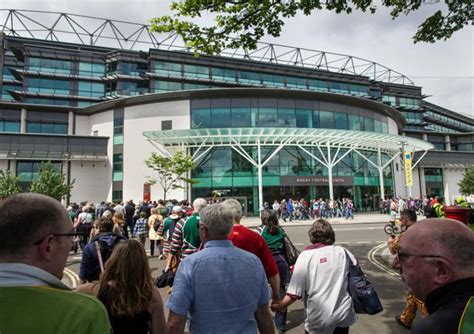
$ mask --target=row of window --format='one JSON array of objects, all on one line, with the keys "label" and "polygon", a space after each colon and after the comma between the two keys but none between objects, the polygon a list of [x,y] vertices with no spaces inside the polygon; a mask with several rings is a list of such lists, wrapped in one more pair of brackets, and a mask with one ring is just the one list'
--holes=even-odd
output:
[{"label": "row of window", "polygon": [[471,132],[474,131],[474,125],[470,125],[447,116],[435,113],[435,112],[427,110],[423,115],[434,119],[437,120],[463,128],[467,131]]},{"label": "row of window", "polygon": [[370,118],[361,116],[335,112],[313,110],[309,109],[281,108],[206,108],[204,109],[193,109],[191,114],[192,124],[192,128],[219,128],[242,127],[276,127],[311,128],[323,128],[349,130],[366,131],[388,133],[388,123]]},{"label": "row of window", "polygon": [[425,126],[425,129],[428,131],[442,132],[451,133],[461,133],[461,132],[450,128],[435,124],[429,124]]},{"label": "row of window", "polygon": [[77,71],[78,72],[74,73],[72,61],[43,58],[30,57],[28,64],[28,70],[35,71],[58,74],[74,75],[76,74],[81,76],[94,77],[100,77],[104,76],[105,69],[105,65],[102,63],[98,63],[86,62],[80,61],[78,67]]},{"label": "row of window", "polygon": [[19,133],[20,131],[20,122],[18,121],[12,121],[0,120],[0,132],[6,132]]},{"label": "row of window", "polygon": [[34,133],[55,134],[67,134],[68,130],[68,125],[63,123],[57,123],[35,122],[27,122],[27,133]]},{"label": "row of window", "polygon": [[248,71],[237,71],[232,69],[212,67],[199,65],[193,65],[169,62],[161,61],[155,61],[155,73],[161,75],[170,77],[212,80],[237,83],[261,85],[275,87],[284,87],[296,89],[301,89],[342,94],[350,94],[364,96],[368,96],[368,87],[363,85],[302,78],[263,73]]},{"label": "row of window", "polygon": [[461,151],[470,152],[474,152],[474,143],[459,143],[455,144],[451,144],[451,149],[455,151]]},{"label": "row of window", "polygon": [[404,116],[407,122],[413,124],[413,123],[417,124],[421,124],[422,123],[421,114],[418,112],[401,111],[401,112]]},{"label": "row of window", "polygon": [[[75,95],[71,90],[73,82],[72,81],[41,78],[29,78],[28,83],[28,92],[34,92],[65,95]],[[104,83],[98,83],[86,81],[78,81],[78,88],[77,95],[81,96],[94,97],[100,97],[104,96],[105,92],[105,87]]]},{"label": "row of window", "polygon": [[[42,163],[41,161],[18,161],[17,166],[16,175],[20,177],[20,182],[30,182],[34,181],[38,179],[38,172],[40,167]],[[61,171],[61,162],[52,162],[53,167],[59,171]]]},{"label": "row of window", "polygon": [[443,176],[442,169],[440,168],[424,168],[425,180],[427,182],[438,182],[442,183],[443,181]]},{"label": "row of window", "polygon": [[419,99],[400,97],[384,94],[382,97],[382,101],[390,105],[391,106],[398,106],[410,109],[419,109],[420,105],[420,101]]}]

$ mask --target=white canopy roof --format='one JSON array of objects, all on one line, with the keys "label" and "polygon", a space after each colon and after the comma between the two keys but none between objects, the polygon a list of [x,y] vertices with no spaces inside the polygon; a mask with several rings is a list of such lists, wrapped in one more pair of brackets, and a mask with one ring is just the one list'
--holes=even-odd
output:
[{"label": "white canopy roof", "polygon": [[347,130],[326,129],[282,128],[214,128],[212,129],[190,129],[155,131],[144,132],[144,136],[150,141],[161,145],[167,148],[174,147],[188,147],[186,148],[209,146],[227,146],[237,144],[241,146],[255,146],[258,142],[263,146],[278,146],[283,144],[287,146],[328,146],[344,148],[355,148],[365,150],[380,150],[387,153],[394,153],[399,152],[401,145],[405,144],[405,150],[414,152],[431,150],[435,146],[425,141],[408,137],[381,133]]}]

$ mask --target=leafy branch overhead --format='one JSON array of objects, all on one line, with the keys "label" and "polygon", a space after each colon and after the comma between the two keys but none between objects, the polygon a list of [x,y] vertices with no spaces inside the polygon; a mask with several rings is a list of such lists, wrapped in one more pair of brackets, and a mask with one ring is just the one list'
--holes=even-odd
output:
[{"label": "leafy branch overhead", "polygon": [[156,153],[153,153],[145,162],[146,166],[152,169],[159,175],[157,179],[151,178],[147,183],[153,184],[158,183],[162,188],[164,192],[164,199],[166,199],[166,195],[170,190],[183,189],[185,184],[195,184],[197,181],[187,177],[188,172],[192,171],[195,166],[192,157],[188,156],[183,152],[179,151],[171,157],[166,157]]},{"label": "leafy branch overhead", "polygon": [[[349,14],[355,10],[366,12],[375,13],[378,6],[386,7],[391,10],[390,14],[394,20],[401,14],[407,15],[420,9],[421,5],[426,5],[425,0],[384,0],[380,1],[364,0],[235,0],[228,1],[220,0],[184,0],[171,2],[170,8],[176,13],[172,16],[163,16],[151,19],[151,31],[162,32],[174,32],[181,36],[187,46],[197,54],[216,54],[225,49],[235,49],[242,48],[248,50],[253,50],[257,48],[257,43],[266,35],[279,36],[285,23],[284,19],[293,17],[300,12],[307,16],[315,14],[320,10],[326,10]],[[445,40],[451,37],[453,33],[472,23],[474,19],[474,5],[472,0],[444,0],[446,9],[437,11],[420,24],[417,31],[413,37],[414,42],[428,42],[433,43],[439,40]],[[211,26],[203,27],[194,21],[199,20],[202,14],[210,14],[214,16],[214,21]]]}]

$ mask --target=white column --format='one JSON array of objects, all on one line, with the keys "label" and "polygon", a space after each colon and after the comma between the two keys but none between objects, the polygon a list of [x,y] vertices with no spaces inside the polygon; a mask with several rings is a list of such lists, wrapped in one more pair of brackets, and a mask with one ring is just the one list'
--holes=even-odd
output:
[{"label": "white column", "polygon": [[20,133],[26,133],[27,126],[26,122],[27,116],[27,110],[24,108],[22,108],[21,111],[20,129]]},{"label": "white column", "polygon": [[378,165],[379,177],[380,191],[380,195],[382,200],[385,200],[384,185],[384,181],[383,168],[381,152],[380,148],[379,146],[377,151],[378,155]]},{"label": "white column", "polygon": [[73,111],[69,111],[68,116],[68,135],[73,135],[74,133],[74,115]]},{"label": "white column", "polygon": [[426,183],[424,169],[423,167],[419,167],[418,170],[419,170],[420,186],[420,191],[421,197],[423,197],[427,196],[426,189]]},{"label": "white column", "polygon": [[258,139],[257,144],[257,162],[258,182],[258,186],[259,206],[259,210],[263,210],[263,182],[262,169],[263,167],[261,161],[261,149],[260,142]]},{"label": "white column", "polygon": [[451,151],[451,144],[450,137],[451,136],[447,135],[445,137],[445,150],[447,151]]},{"label": "white column", "polygon": [[328,163],[327,169],[328,167],[328,171],[329,189],[329,198],[333,200],[334,199],[333,186],[333,181],[332,168],[333,166],[331,158],[331,148],[329,142],[327,144],[327,149],[328,155],[327,159]]},{"label": "white column", "polygon": [[450,171],[446,168],[442,168],[443,185],[444,191],[445,204],[447,205],[451,205],[451,195],[449,187],[448,179],[447,175],[449,172]]}]

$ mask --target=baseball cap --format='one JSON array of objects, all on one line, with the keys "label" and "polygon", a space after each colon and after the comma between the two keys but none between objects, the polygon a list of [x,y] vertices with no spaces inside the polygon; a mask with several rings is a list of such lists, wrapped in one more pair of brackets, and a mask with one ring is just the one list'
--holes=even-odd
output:
[{"label": "baseball cap", "polygon": [[183,211],[181,207],[179,206],[175,206],[172,208],[172,212],[181,212]]}]

